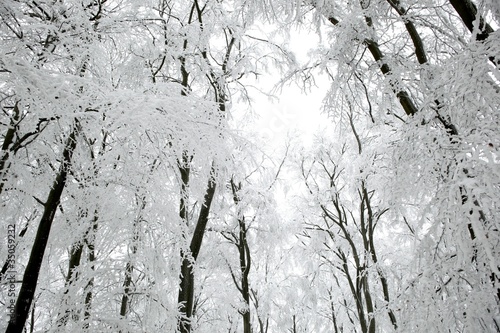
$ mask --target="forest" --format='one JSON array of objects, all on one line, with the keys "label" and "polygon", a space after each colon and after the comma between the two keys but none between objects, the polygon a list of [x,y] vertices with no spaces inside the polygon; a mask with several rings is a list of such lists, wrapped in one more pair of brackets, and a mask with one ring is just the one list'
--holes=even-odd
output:
[{"label": "forest", "polygon": [[[9,333],[36,332],[307,333],[444,332],[457,333],[500,332],[500,1],[490,0],[0,0],[0,330]],[[293,86],[309,104],[300,105],[302,117],[326,119],[309,142],[298,135],[280,136],[258,128],[258,119],[266,115],[257,100],[268,100],[272,108],[281,108],[280,92]],[[309,94],[314,89],[325,91],[320,99]]]}]

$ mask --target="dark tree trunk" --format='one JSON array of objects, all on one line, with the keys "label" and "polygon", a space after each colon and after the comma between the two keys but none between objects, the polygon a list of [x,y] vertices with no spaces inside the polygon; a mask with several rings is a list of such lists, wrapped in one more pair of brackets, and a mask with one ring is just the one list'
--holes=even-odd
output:
[{"label": "dark tree trunk", "polygon": [[92,276],[89,280],[85,288],[86,293],[84,305],[84,323],[83,328],[88,330],[89,326],[89,319],[91,315],[91,309],[93,297],[94,278],[95,264],[96,259],[95,242],[98,226],[98,216],[96,211],[93,218],[91,229],[88,236],[85,241],[87,245],[88,251],[88,262],[90,263],[90,267],[92,271]]},{"label": "dark tree trunk", "polygon": [[248,246],[246,238],[246,227],[243,219],[240,223],[240,244],[239,242],[238,247],[240,258],[241,282],[241,293],[243,298],[246,305],[246,308],[242,314],[243,321],[244,333],[252,333],[251,324],[250,301],[249,285],[249,281],[248,277],[250,269],[250,255]]},{"label": "dark tree trunk", "polygon": [[13,110],[13,115],[6,133],[4,139],[1,149],[2,151],[2,155],[0,159],[0,194],[2,193],[5,181],[6,181],[6,175],[9,168],[9,160],[10,154],[12,150],[14,142],[14,135],[17,129],[18,124],[20,120],[20,113],[18,103],[15,103]]},{"label": "dark tree trunk", "polygon": [[68,303],[67,295],[69,291],[69,288],[77,277],[77,274],[75,274],[75,269],[80,266],[83,249],[83,243],[79,242],[72,245],[68,266],[68,271],[65,282],[65,289],[62,303],[64,314],[58,314],[57,327],[65,326],[67,324],[71,311],[70,307]]},{"label": "dark tree trunk", "polygon": [[[191,332],[191,321],[193,313],[194,295],[194,286],[193,265],[199,254],[207,223],[212,201],[215,194],[216,184],[214,179],[210,178],[208,182],[206,193],[204,197],[204,203],[201,208],[199,215],[191,241],[189,251],[191,253],[182,253],[182,263],[179,289],[178,302],[180,309],[180,317],[178,321],[178,328],[180,333],[187,333]],[[212,171],[214,171],[214,167],[212,167]]]},{"label": "dark tree trunk", "polygon": [[78,122],[76,119],[64,148],[61,166],[44,205],[44,211],[40,221],[28,263],[26,267],[20,291],[15,306],[14,316],[10,318],[6,333],[21,333],[26,323],[34,296],[43,259],[44,254],[50,233],[52,223],[61,199],[62,193],[65,187],[68,173],[72,160],[73,153],[76,147],[76,141],[78,129]]},{"label": "dark tree trunk", "polygon": [[[240,292],[247,308],[241,313],[243,321],[243,333],[252,333],[251,321],[250,304],[249,275],[251,264],[251,257],[246,235],[247,235],[247,227],[245,222],[245,218],[239,211],[239,207],[238,210],[238,218],[239,232],[238,237],[234,236],[234,243],[238,250],[239,254],[240,270],[241,278],[240,280],[241,286],[238,285],[234,276],[233,277],[236,286]],[[231,179],[231,185],[234,203],[238,208],[240,201],[238,193],[241,189],[241,182],[237,185],[235,184],[233,179]]]},{"label": "dark tree trunk", "polygon": [[[378,42],[372,39],[366,38],[363,42],[366,46],[375,61],[379,64],[380,70],[382,74],[387,75],[391,74],[391,69],[385,60],[384,55],[380,48]],[[390,82],[394,92],[406,114],[411,116],[417,113],[418,109],[407,91],[398,87],[397,86],[396,82]],[[329,22],[335,25],[339,24],[339,20],[333,17],[328,17]],[[372,22],[371,18],[367,17],[365,19],[367,23],[371,28]]]},{"label": "dark tree trunk", "polygon": [[448,0],[462,20],[464,24],[470,32],[474,32],[474,21],[479,20],[477,26],[479,30],[476,36],[476,40],[482,41],[487,39],[490,34],[494,32],[493,28],[486,22],[482,16],[478,16],[477,8],[473,2],[469,0]]},{"label": "dark tree trunk", "polygon": [[193,308],[194,296],[194,278],[192,270],[192,264],[188,258],[184,258],[182,262],[181,271],[181,280],[179,288],[178,302],[180,309],[180,314],[181,316],[178,321],[178,328],[180,333],[189,333],[191,330],[191,321]]},{"label": "dark tree trunk", "polygon": [[[477,41],[485,41],[495,30],[486,22],[482,16],[478,15],[477,8],[474,3],[470,0],[448,0],[462,20],[464,24],[472,34],[474,31],[474,25],[476,24],[478,29],[477,33],[475,37]],[[500,63],[498,59],[493,56],[490,56],[489,59],[494,65],[499,65]],[[478,19],[479,23],[475,23]]]},{"label": "dark tree trunk", "polygon": [[428,61],[423,41],[414,24],[412,20],[407,17],[407,10],[400,4],[399,0],[387,0],[388,2],[393,8],[402,18],[404,21],[405,27],[413,43],[415,49],[415,53],[419,64],[424,64]]}]

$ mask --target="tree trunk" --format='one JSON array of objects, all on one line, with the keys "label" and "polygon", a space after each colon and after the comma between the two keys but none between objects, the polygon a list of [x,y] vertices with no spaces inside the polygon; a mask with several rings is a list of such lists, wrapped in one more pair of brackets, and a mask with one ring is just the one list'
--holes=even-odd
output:
[{"label": "tree trunk", "polygon": [[[241,213],[239,207],[238,210],[238,215],[239,235],[235,240],[235,244],[238,250],[239,254],[241,281],[241,287],[237,286],[237,287],[241,294],[247,308],[241,313],[243,321],[243,333],[251,333],[252,331],[251,323],[250,302],[249,281],[248,277],[250,272],[251,262],[250,252],[246,236],[247,234],[247,227],[245,222],[245,218]],[[237,185],[235,184],[233,179],[231,179],[231,187],[233,195],[233,200],[237,208],[241,200],[239,199],[238,193],[241,189],[241,182]]]},{"label": "tree trunk", "polygon": [[477,8],[473,2],[469,0],[448,0],[462,20],[464,24],[472,34],[474,30],[475,21],[479,20],[478,24],[477,23],[478,32],[476,36],[476,40],[481,41],[486,40],[490,34],[494,32],[493,28],[486,22],[482,16],[478,15]]},{"label": "tree trunk", "polygon": [[244,333],[252,333],[251,324],[250,302],[249,283],[248,277],[250,269],[250,254],[246,237],[246,227],[243,219],[240,223],[240,244],[239,242],[238,247],[240,258],[241,282],[241,293],[245,303],[246,307],[245,311],[242,313],[243,321]]},{"label": "tree trunk", "polygon": [[65,290],[63,295],[62,306],[65,314],[58,314],[57,325],[59,327],[64,326],[67,324],[69,316],[71,311],[68,302],[68,296],[69,288],[77,277],[74,273],[75,269],[80,266],[83,249],[83,243],[77,242],[72,246],[68,266],[68,271],[65,282]]},{"label": "tree trunk", "polygon": [[[380,70],[385,76],[391,74],[391,69],[389,65],[385,62],[384,56],[380,48],[378,42],[372,39],[365,38],[363,42],[371,54],[375,61],[379,64]],[[390,84],[403,109],[407,115],[411,116],[416,114],[418,110],[415,104],[407,91],[399,88],[396,82],[390,82]],[[332,16],[328,17],[328,21],[334,25],[337,25],[340,21]],[[365,16],[365,20],[370,28],[372,24],[371,18]]]},{"label": "tree trunk", "polygon": [[92,228],[86,241],[88,249],[88,259],[92,272],[92,276],[89,280],[85,288],[86,293],[84,305],[84,323],[83,328],[88,330],[89,326],[89,320],[91,313],[91,308],[93,296],[94,279],[95,263],[96,258],[95,249],[95,238],[97,233],[98,225],[98,217],[97,212],[94,212],[94,217],[92,223]]},{"label": "tree trunk", "polygon": [[[140,199],[136,197],[136,201],[140,200],[139,211],[135,220],[133,224],[133,233],[130,248],[131,254],[126,265],[125,272],[125,276],[123,284],[123,292],[120,309],[120,317],[126,317],[129,310],[130,297],[132,281],[132,276],[134,269],[134,262],[135,258],[138,248],[138,243],[140,231],[140,224],[142,217],[142,212],[146,205],[146,197],[144,196]],[[153,163],[153,169],[155,163]]]},{"label": "tree trunk", "polygon": [[4,140],[1,148],[2,152],[2,155],[0,159],[0,194],[2,193],[5,182],[7,180],[6,175],[10,166],[9,161],[10,154],[13,149],[14,141],[14,136],[17,130],[17,127],[20,121],[20,112],[18,102],[16,102],[13,109],[13,115],[10,121],[9,127],[4,137]]},{"label": "tree trunk", "polygon": [[[204,203],[201,208],[197,223],[194,231],[190,245],[189,253],[182,253],[182,263],[179,289],[178,302],[180,309],[180,316],[178,322],[178,328],[180,333],[187,333],[191,332],[191,321],[193,313],[194,295],[194,286],[193,265],[197,258],[198,257],[206,227],[212,201],[215,194],[216,184],[214,180],[210,178],[207,185],[207,190],[204,199]],[[214,170],[214,166],[212,166],[212,173]]]},{"label": "tree trunk", "polygon": [[71,165],[73,153],[76,147],[76,142],[78,131],[78,121],[75,119],[73,126],[64,148],[61,166],[44,205],[44,210],[36,235],[28,263],[26,267],[20,291],[15,306],[14,317],[11,317],[5,333],[21,333],[27,320],[37,284],[38,278],[54,217],[60,202],[61,196],[66,184],[68,172]]}]

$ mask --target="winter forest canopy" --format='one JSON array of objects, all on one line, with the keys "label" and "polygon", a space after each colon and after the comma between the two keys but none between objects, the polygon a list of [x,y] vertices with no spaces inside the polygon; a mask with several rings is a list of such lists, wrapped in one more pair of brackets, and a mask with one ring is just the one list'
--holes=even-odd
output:
[{"label": "winter forest canopy", "polygon": [[[7,332],[229,332],[256,333],[387,332],[500,332],[500,33],[500,3],[496,0],[277,0],[2,0],[0,4],[0,222],[0,285],[1,329]],[[329,120],[309,144],[295,136],[274,143],[249,125],[261,114],[253,101],[275,95],[290,84],[301,88],[305,97],[312,86],[327,90],[320,108],[306,108],[300,111],[313,118],[325,114]],[[289,43],[298,34],[316,42],[303,60],[296,56]],[[275,89],[264,89],[272,78]]]}]

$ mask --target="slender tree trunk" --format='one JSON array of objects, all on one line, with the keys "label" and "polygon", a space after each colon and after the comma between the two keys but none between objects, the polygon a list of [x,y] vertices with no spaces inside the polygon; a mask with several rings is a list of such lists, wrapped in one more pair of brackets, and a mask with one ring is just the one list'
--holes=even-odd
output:
[{"label": "slender tree trunk", "polygon": [[[178,298],[178,302],[180,309],[180,317],[178,321],[178,328],[180,333],[187,333],[191,332],[191,322],[193,313],[194,295],[194,284],[193,265],[197,260],[208,221],[208,217],[210,210],[211,204],[215,194],[216,184],[211,175],[207,185],[207,190],[204,199],[204,203],[201,208],[199,215],[191,241],[189,250],[190,254],[182,253],[183,258],[182,260],[180,281]],[[216,172],[214,166],[212,166],[212,172]]]},{"label": "slender tree trunk", "polygon": [[418,61],[421,64],[427,63],[428,60],[423,42],[412,20],[407,17],[407,10],[400,4],[399,0],[387,0],[388,2],[401,17],[404,21],[405,27],[412,40],[415,49],[415,53]]},{"label": "slender tree trunk", "polygon": [[240,256],[241,283],[241,293],[243,298],[246,305],[246,308],[242,314],[243,320],[244,333],[252,333],[251,322],[250,303],[249,282],[248,278],[251,266],[250,261],[250,255],[248,245],[246,238],[246,227],[244,221],[240,221],[240,243],[238,244],[238,248]]},{"label": "slender tree trunk", "polygon": [[80,266],[83,249],[83,244],[80,242],[76,243],[72,246],[68,266],[68,271],[65,282],[65,290],[63,296],[62,304],[64,312],[64,314],[58,314],[57,325],[59,327],[65,326],[67,324],[71,311],[68,302],[67,295],[69,291],[69,288],[77,277],[77,274],[75,274],[75,269]]},{"label": "slender tree trunk", "polygon": [[369,286],[369,276],[367,270],[368,265],[369,261],[367,257],[370,251],[370,247],[368,239],[371,235],[368,230],[367,226],[367,222],[365,218],[365,211],[366,207],[364,197],[360,192],[361,205],[360,203],[360,211],[359,232],[361,233],[364,256],[364,261],[361,267],[358,261],[357,266],[357,273],[360,282],[360,286],[358,290],[358,294],[364,296],[366,308],[368,323],[368,333],[375,333],[376,323],[374,315],[374,308],[371,293]]},{"label": "slender tree trunk", "polygon": [[59,205],[62,194],[66,184],[68,172],[71,165],[73,153],[76,147],[78,131],[78,120],[75,119],[69,136],[66,142],[62,155],[62,162],[58,173],[44,205],[44,211],[40,221],[30,256],[25,271],[20,291],[16,302],[14,315],[10,320],[7,328],[6,333],[21,333],[25,325],[34,296],[40,270],[55,214]]},{"label": "slender tree trunk", "polygon": [[0,158],[0,194],[2,193],[5,183],[7,179],[6,176],[10,165],[9,162],[10,153],[12,152],[14,144],[14,136],[17,130],[17,127],[20,120],[20,112],[18,102],[16,102],[13,109],[13,115],[6,133],[4,139],[1,149],[2,154]]},{"label": "slender tree trunk", "polygon": [[92,223],[92,228],[86,241],[88,249],[88,260],[90,264],[91,272],[92,275],[87,284],[85,288],[86,293],[85,297],[84,306],[84,323],[83,328],[88,330],[90,323],[91,309],[93,297],[94,278],[95,264],[96,257],[95,248],[95,240],[97,232],[98,226],[98,216],[96,210]]},{"label": "slender tree trunk", "polygon": [[[138,243],[140,231],[140,224],[142,217],[142,212],[146,205],[146,198],[144,195],[141,199],[136,197],[136,201],[140,201],[139,211],[137,215],[133,224],[133,232],[130,249],[131,253],[125,268],[125,276],[123,284],[123,292],[120,309],[120,317],[126,317],[128,313],[129,309],[130,297],[132,281],[132,276],[134,269],[134,264],[135,256],[137,252],[138,248]],[[153,169],[155,163],[153,163]]]},{"label": "slender tree trunk", "polygon": [[[378,265],[378,258],[375,247],[374,242],[374,233],[375,223],[372,209],[371,205],[370,196],[363,180],[361,187],[360,198],[363,203],[362,208],[363,212],[366,208],[367,217],[366,215],[367,225],[363,226],[366,237],[364,245],[366,253],[370,255],[372,262],[376,267],[377,272],[382,288],[383,296],[386,303],[387,309],[387,313],[392,325],[396,331],[398,327],[396,317],[393,311],[389,308],[390,304],[390,298],[388,284],[387,280],[384,274]],[[361,213],[364,215],[364,212]]]},{"label": "slender tree trunk", "polygon": [[[369,38],[365,38],[363,42],[366,46],[374,59],[379,64],[381,73],[387,76],[387,75],[391,74],[391,69],[389,65],[385,60],[384,54],[381,50],[377,41]],[[393,90],[401,105],[407,115],[412,115],[416,114],[418,110],[413,100],[407,91],[398,87],[397,83],[391,81],[390,84],[392,86]],[[339,20],[335,18],[330,16],[327,20],[334,25],[339,24]],[[365,22],[366,20],[368,26],[371,28],[373,23],[370,17],[365,17]]]},{"label": "slender tree trunk", "polygon": [[266,318],[265,322],[259,313],[259,298],[258,293],[254,289],[250,289],[254,306],[256,314],[257,319],[259,324],[259,332],[262,333],[266,333],[268,332],[269,320],[270,319]]},{"label": "slender tree trunk", "polygon": [[[189,333],[191,330],[191,323],[194,300],[194,279],[192,269],[192,265],[195,259],[191,263],[190,253],[181,252],[182,264],[181,263],[180,281],[178,299],[180,314],[177,325],[180,333]],[[187,190],[189,185],[190,177],[190,165],[192,157],[183,151],[182,160],[179,164],[179,169],[181,176],[181,192],[179,214],[181,219],[189,226],[188,214],[187,210],[188,198]],[[186,96],[189,88],[189,73],[186,69],[185,65],[186,61],[183,56],[179,58],[181,64],[180,68],[181,74],[181,84],[183,88],[181,92],[181,96]],[[187,39],[183,44],[183,49],[187,49]]]},{"label": "slender tree trunk", "polygon": [[361,328],[362,333],[367,333],[367,325],[365,313],[364,308],[362,301],[362,296],[361,292],[359,276],[359,272],[357,273],[356,280],[355,284],[353,280],[349,270],[348,262],[347,258],[343,252],[338,248],[337,254],[342,261],[342,271],[345,275],[351,292],[352,297],[354,298],[358,315],[359,324]]},{"label": "slender tree trunk", "polygon": [[292,327],[289,331],[292,333],[298,333],[297,328],[297,326],[296,315],[292,315]]},{"label": "slender tree trunk", "polygon": [[239,233],[237,237],[234,234],[234,243],[238,249],[240,266],[240,280],[241,286],[239,286],[234,275],[233,278],[237,288],[240,292],[247,308],[241,313],[243,321],[244,333],[252,333],[251,321],[250,302],[249,278],[249,274],[251,266],[251,256],[247,240],[247,227],[245,222],[245,218],[241,213],[239,207],[240,199],[238,193],[241,189],[241,183],[237,185],[235,184],[233,179],[231,179],[231,187],[233,195],[233,199],[238,211],[238,217]]},{"label": "slender tree trunk", "polygon": [[339,333],[339,330],[337,322],[336,313],[334,305],[334,303],[332,295],[332,291],[330,288],[328,291],[330,307],[331,316],[332,324],[334,329],[334,333]]},{"label": "slender tree trunk", "polygon": [[123,284],[123,293],[121,301],[120,312],[120,316],[125,318],[127,316],[131,285],[132,283],[132,275],[134,268],[134,267],[130,260],[126,265],[125,272],[125,278]]}]

